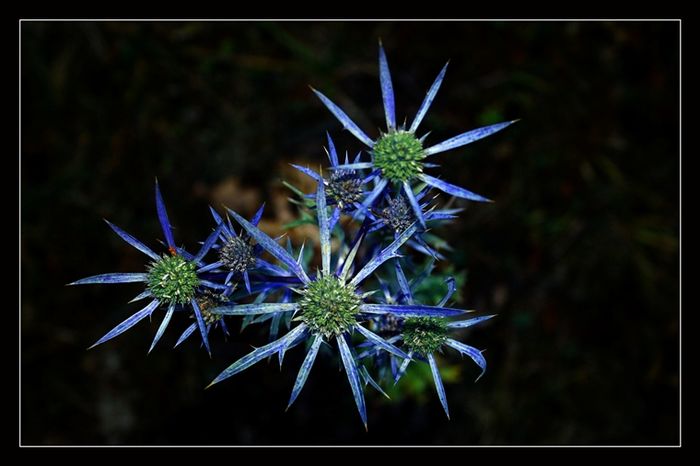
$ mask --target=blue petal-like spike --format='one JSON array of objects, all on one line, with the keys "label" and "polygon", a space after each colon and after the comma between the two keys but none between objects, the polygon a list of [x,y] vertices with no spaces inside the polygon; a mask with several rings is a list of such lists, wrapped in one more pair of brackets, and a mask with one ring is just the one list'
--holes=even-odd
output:
[{"label": "blue petal-like spike", "polygon": [[151,292],[147,289],[146,290],[142,292],[134,298],[128,302],[131,303],[136,302],[153,296]]},{"label": "blue petal-like spike", "polygon": [[510,125],[516,122],[516,120],[491,125],[475,129],[461,134],[424,150],[426,156],[435,154],[466,145],[486,137],[505,128]]},{"label": "blue petal-like spike", "polygon": [[211,206],[209,206],[210,213],[211,213],[214,220],[217,225],[223,223],[223,219],[222,218],[215,209]]},{"label": "blue petal-like spike", "polygon": [[367,422],[365,400],[356,363],[346,342],[343,334],[336,336],[336,338],[341,356],[341,357],[353,394],[358,411],[367,430]]},{"label": "blue petal-like spike", "polygon": [[182,248],[176,246],[175,250],[178,254],[182,256],[185,260],[189,261],[193,261],[195,256],[191,254]]},{"label": "blue petal-like spike", "polygon": [[373,168],[374,166],[372,162],[357,162],[353,163],[348,163],[330,167],[331,170],[356,170]]},{"label": "blue petal-like spike", "polygon": [[409,132],[415,132],[427,112],[435,97],[444,78],[449,62],[443,67],[428,91],[410,127]]},{"label": "blue petal-like spike", "polygon": [[149,355],[154,348],[157,343],[163,334],[169,323],[173,314],[175,306],[174,304],[170,304],[161,324],[158,329],[155,336],[151,346],[148,351]]},{"label": "blue petal-like spike", "polygon": [[388,246],[371,259],[355,276],[350,283],[351,285],[356,286],[360,283],[377,268],[386,261],[394,257],[399,249],[415,232],[417,228],[415,223],[408,228]]},{"label": "blue petal-like spike", "polygon": [[148,274],[144,273],[109,273],[107,274],[102,274],[84,278],[68,284],[69,286],[73,285],[92,284],[107,284],[124,283],[147,282],[148,278]]},{"label": "blue petal-like spike", "polygon": [[[290,341],[285,346],[281,347],[278,351],[279,364],[281,369],[285,353],[288,350],[295,347],[307,339],[309,331],[305,330],[303,332],[298,334]],[[291,313],[286,313],[287,316],[291,316]]]},{"label": "blue petal-like spike", "polygon": [[408,181],[403,181],[403,189],[405,194],[408,199],[414,213],[423,228],[426,228],[426,221],[423,214],[422,210],[415,197],[411,187]]},{"label": "blue petal-like spike", "polygon": [[452,329],[457,328],[466,328],[477,324],[495,317],[495,315],[487,315],[466,320],[450,322],[447,326]]},{"label": "blue petal-like spike", "polygon": [[369,314],[384,314],[391,313],[401,317],[453,317],[471,311],[459,309],[421,305],[376,304],[364,304],[360,306],[361,312]]},{"label": "blue petal-like spike", "polygon": [[131,235],[115,225],[105,219],[104,220],[113,231],[125,241],[133,247],[157,261],[161,259],[157,254],[144,244],[140,241]]},{"label": "blue petal-like spike", "polygon": [[380,79],[382,97],[385,115],[388,129],[392,130],[396,128],[395,113],[395,103],[393,87],[391,77],[385,52],[380,41],[379,48],[379,57]]},{"label": "blue petal-like spike", "polygon": [[379,169],[375,169],[377,170],[374,170],[362,180],[361,184],[365,184],[368,183],[374,179],[381,174],[381,170]]},{"label": "blue petal-like spike", "polygon": [[329,133],[330,132],[326,132],[327,136],[328,146],[328,151],[330,163],[331,167],[337,166],[339,163],[336,149],[333,141]]},{"label": "blue petal-like spike", "polygon": [[336,206],[333,211],[332,215],[329,221],[329,227],[330,231],[332,231],[336,225],[339,219],[340,219],[341,213],[340,209]]},{"label": "blue petal-like spike", "polygon": [[87,349],[90,349],[111,339],[119,335],[129,329],[149,315],[157,308],[161,301],[154,299],[145,307],[128,318],[118,325]]},{"label": "blue petal-like spike", "polygon": [[323,94],[312,87],[311,89],[322,102],[341,123],[345,129],[349,130],[359,141],[371,148],[374,144],[374,141],[367,136],[348,116],[347,114]]},{"label": "blue petal-like spike", "polygon": [[322,182],[323,180],[322,176],[317,173],[311,169],[294,164],[290,164],[292,167],[314,179],[314,180],[318,182]]},{"label": "blue petal-like spike", "polygon": [[454,339],[448,338],[445,342],[445,344],[463,354],[465,354],[471,358],[482,370],[481,374],[477,377],[476,381],[478,381],[485,372],[486,370],[486,361],[481,352],[477,349],[468,345],[462,343]]},{"label": "blue petal-like spike", "polygon": [[248,293],[251,294],[252,294],[251,287],[251,285],[248,271],[247,270],[243,272],[243,275],[245,287]]},{"label": "blue petal-like spike", "polygon": [[348,253],[343,262],[342,268],[339,272],[338,276],[341,282],[345,283],[349,274],[355,257],[362,241],[363,236],[363,232],[360,231],[351,249]]},{"label": "blue petal-like spike", "polygon": [[480,202],[492,202],[491,200],[470,191],[425,174],[419,174],[418,177],[426,183],[446,193],[457,197]]},{"label": "blue petal-like spike", "polygon": [[[388,180],[382,177],[370,193],[364,200],[362,203],[362,207],[366,209],[370,208],[374,203],[377,198],[382,194],[388,183]],[[362,210],[358,209],[358,213]]]},{"label": "blue petal-like spike", "polygon": [[269,341],[273,341],[277,338],[279,330],[279,326],[283,313],[278,313],[274,315],[272,319],[271,319],[269,335]]},{"label": "blue petal-like spike", "polygon": [[411,247],[415,250],[422,253],[427,255],[434,259],[441,260],[445,259],[444,255],[443,255],[432,248],[419,236],[415,236],[413,240],[407,242],[407,245]]},{"label": "blue petal-like spike", "polygon": [[209,235],[205,241],[197,254],[192,261],[199,264],[217,240],[219,238],[222,228],[220,223],[215,230]]},{"label": "blue petal-like spike", "polygon": [[158,218],[162,228],[166,242],[169,248],[175,248],[175,244],[171,226],[169,221],[164,203],[161,192],[159,186],[157,179],[155,185],[156,191],[155,196]]},{"label": "blue petal-like spike", "polygon": [[402,294],[404,298],[408,304],[413,304],[413,298],[411,290],[407,279],[400,264],[399,260],[394,261],[396,274],[398,283]]},{"label": "blue petal-like spike", "polygon": [[441,300],[438,305],[438,306],[443,307],[456,291],[456,281],[453,277],[449,277],[445,280],[446,286],[447,284],[448,289],[445,295]]},{"label": "blue petal-like spike", "polygon": [[396,384],[405,373],[408,367],[408,366],[412,360],[414,353],[413,351],[409,351],[408,355],[409,355],[410,359],[405,359],[402,363],[399,369],[396,373],[394,377],[394,384]]},{"label": "blue petal-like spike", "polygon": [[322,258],[322,270],[324,275],[326,276],[330,274],[331,245],[330,244],[330,231],[326,207],[326,199],[323,182],[319,182],[317,185],[316,202],[320,241]]},{"label": "blue petal-like spike", "polygon": [[298,303],[255,303],[251,304],[217,306],[209,311],[214,314],[227,315],[254,315],[281,312],[295,311],[298,307]]},{"label": "blue petal-like spike", "polygon": [[389,343],[385,340],[379,336],[359,324],[355,324],[354,328],[367,339],[376,345],[388,352],[402,358],[409,358],[407,354],[395,346]]},{"label": "blue petal-like spike", "polygon": [[209,288],[217,290],[226,290],[229,286],[225,285],[209,281],[210,280],[204,280],[200,279],[200,285]]},{"label": "blue petal-like spike", "polygon": [[443,407],[448,419],[450,418],[448,406],[445,392],[441,377],[435,360],[433,354],[428,354],[427,357],[429,362],[435,385],[440,401]]},{"label": "blue petal-like spike", "polygon": [[256,258],[255,268],[260,269],[261,271],[271,275],[278,276],[289,276],[288,272],[281,268],[262,259]]},{"label": "blue petal-like spike", "polygon": [[453,214],[448,214],[440,212],[432,212],[427,214],[426,215],[426,221],[445,220],[452,220],[457,218],[459,217]]},{"label": "blue petal-like spike", "polygon": [[178,346],[183,342],[195,331],[197,327],[197,323],[192,323],[182,334],[179,338],[174,347]]},{"label": "blue petal-like spike", "polygon": [[307,379],[316,357],[323,339],[323,337],[319,334],[315,334],[312,344],[301,366],[292,391],[288,404],[287,409],[293,404],[303,387]]},{"label": "blue petal-like spike", "polygon": [[228,336],[230,335],[229,330],[226,324],[224,319],[221,319],[219,322],[225,335]]},{"label": "blue petal-like spike", "polygon": [[263,203],[251,220],[251,224],[255,225],[253,226],[258,226],[263,214],[265,206],[265,203]]},{"label": "blue petal-like spike", "polygon": [[198,304],[194,298],[190,301],[193,308],[199,330],[205,347],[211,358],[211,351],[210,346],[208,340],[208,332],[207,327],[202,315]]},{"label": "blue petal-like spike", "polygon": [[364,381],[365,387],[368,383],[378,391],[384,396],[388,399],[390,399],[389,395],[384,391],[370,375],[368,370],[364,366],[360,366],[360,372],[361,376]]},{"label": "blue petal-like spike", "polygon": [[202,267],[197,270],[197,273],[202,273],[217,269],[218,268],[223,267],[223,265],[221,262],[217,261]]},{"label": "blue petal-like spike", "polygon": [[305,284],[309,284],[310,280],[303,269],[289,253],[266,234],[232,210],[226,209],[248,233],[252,238],[274,257],[284,264]]},{"label": "blue petal-like spike", "polygon": [[281,350],[286,348],[299,337],[303,335],[307,332],[307,328],[305,324],[300,324],[283,337],[271,343],[256,349],[235,362],[222,372],[205,388],[207,388],[250,367],[256,363]]}]

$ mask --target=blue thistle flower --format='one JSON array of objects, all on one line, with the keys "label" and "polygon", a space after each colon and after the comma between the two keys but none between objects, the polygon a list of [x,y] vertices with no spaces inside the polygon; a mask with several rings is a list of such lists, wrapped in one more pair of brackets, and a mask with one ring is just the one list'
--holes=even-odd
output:
[{"label": "blue thistle flower", "polygon": [[211,355],[206,322],[198,300],[207,290],[214,290],[220,293],[230,291],[229,287],[209,280],[205,273],[208,268],[203,259],[219,237],[221,226],[217,227],[203,243],[198,253],[194,256],[176,245],[160,189],[156,179],[155,188],[155,199],[158,218],[166,241],[167,253],[159,255],[139,240],[115,225],[105,220],[108,225],[118,236],[152,260],[145,273],[107,273],[84,278],[68,284],[71,285],[127,283],[143,283],[147,289],[131,301],[150,299],[147,305],[111,330],[88,349],[110,340],[131,328],[146,317],[151,317],[154,311],[161,305],[167,306],[167,310],[162,322],[157,331],[149,350],[151,352],[169,324],[174,312],[190,306],[193,311],[206,350]]},{"label": "blue thistle flower", "polygon": [[[287,272],[260,258],[263,248],[259,245],[254,243],[254,239],[243,232],[237,234],[231,223],[230,218],[225,221],[211,206],[210,211],[220,232],[217,242],[211,247],[218,253],[218,260],[204,267],[202,271],[210,272],[216,276],[223,272],[225,277],[223,281],[225,285],[230,285],[233,278],[237,277],[242,279],[248,294],[253,294],[253,287],[251,283],[251,273],[260,272],[275,276],[290,276]],[[251,223],[257,226],[262,217],[265,205],[263,203],[251,219]],[[264,286],[256,290],[267,289]]]},{"label": "blue thistle flower", "polygon": [[[324,182],[328,204],[335,207],[332,212],[330,219],[330,229],[333,230],[342,213],[352,214],[354,219],[359,218],[361,213],[367,213],[367,209],[378,199],[373,191],[365,191],[364,186],[376,179],[381,171],[375,170],[365,176],[363,169],[354,169],[350,163],[346,151],[344,164],[341,165],[334,143],[329,133],[326,132],[328,147],[326,151],[329,161],[330,175],[326,177],[316,171],[294,164],[290,164],[296,169],[312,178],[317,182]],[[316,194],[309,194],[304,197],[313,199]],[[359,163],[359,152],[353,163]],[[338,168],[342,166],[351,168]]]},{"label": "blue thistle flower", "polygon": [[411,187],[411,181],[419,180],[441,191],[454,196],[474,201],[490,202],[490,200],[466,189],[425,174],[422,169],[438,166],[424,161],[427,157],[466,145],[488,136],[505,128],[517,120],[490,125],[466,132],[435,145],[425,148],[424,143],[427,134],[419,138],[415,134],[418,128],[434,99],[446,73],[447,63],[442,69],[427,93],[410,127],[406,130],[405,125],[397,126],[395,114],[394,92],[390,73],[384,49],[380,41],[379,48],[379,63],[381,88],[387,131],[375,139],[370,138],[344,111],[318,90],[311,88],[321,101],[347,130],[370,149],[371,161],[340,165],[335,169],[370,169],[378,172],[377,177],[378,181],[368,199],[376,199],[386,189],[390,182],[399,187],[408,200],[420,224],[425,227],[426,219]]},{"label": "blue thistle flower", "polygon": [[[396,237],[410,225],[416,222],[415,210],[411,207],[408,198],[402,194],[392,197],[387,191],[383,197],[382,202],[368,212],[368,216],[371,221],[369,232],[388,230]],[[423,215],[426,225],[432,225],[454,219],[462,209],[457,208],[445,209],[437,209],[430,205],[431,200],[425,200],[430,188],[425,188],[415,194],[415,199]],[[443,255],[427,242],[425,238],[428,228],[419,230],[407,243],[408,246],[420,253],[439,259],[444,259]],[[440,247],[448,247],[442,240]],[[434,236],[432,240],[438,240]]]},{"label": "blue thistle flower", "polygon": [[409,227],[391,243],[356,270],[353,263],[367,228],[361,228],[357,234],[348,253],[341,260],[339,256],[332,267],[330,236],[330,220],[328,216],[324,182],[318,182],[316,196],[317,216],[321,247],[321,270],[310,276],[301,264],[301,258],[295,259],[274,240],[235,212],[229,211],[231,215],[262,247],[279,261],[300,280],[299,286],[289,285],[301,297],[295,302],[225,305],[211,311],[225,315],[254,315],[270,313],[292,313],[299,324],[283,337],[255,350],[236,361],[215,378],[209,386],[213,385],[246,369],[256,363],[277,353],[281,360],[285,352],[305,341],[310,341],[310,347],[296,379],[288,405],[292,405],[303,387],[312,367],[321,344],[325,341],[335,340],[337,344],[359,414],[366,428],[367,420],[362,381],[369,382],[348,342],[352,332],[357,332],[376,346],[401,358],[408,358],[407,354],[363,326],[361,322],[371,317],[391,313],[405,317],[448,317],[461,314],[463,310],[417,305],[404,305],[399,307],[385,304],[369,304],[365,301],[373,292],[362,292],[360,285],[382,264],[396,256],[399,249],[413,234],[417,228],[415,224]]},{"label": "blue thistle flower", "polygon": [[[396,344],[402,341],[407,350],[409,358],[405,358],[398,369],[396,358],[389,354],[389,364],[395,383],[404,375],[410,362],[415,358],[429,363],[438,397],[449,420],[449,412],[445,391],[434,355],[438,351],[445,345],[471,358],[482,370],[477,380],[483,375],[486,369],[486,360],[478,349],[448,337],[448,330],[466,328],[492,318],[496,315],[489,315],[464,320],[450,321],[440,316],[422,316],[406,318],[389,314],[373,320],[372,324],[375,331],[386,338],[387,343]],[[414,304],[412,289],[420,282],[409,283],[398,260],[394,262],[397,281],[399,288],[397,294],[392,294],[387,286],[383,287],[385,302],[391,302],[399,310],[403,303]],[[375,356],[375,363],[380,369],[380,375],[384,377],[387,364],[387,355],[381,353],[370,342],[363,346],[371,348],[358,355],[361,360],[369,356]],[[451,278],[447,280],[448,290],[436,308],[444,306],[456,290],[455,280]]]}]

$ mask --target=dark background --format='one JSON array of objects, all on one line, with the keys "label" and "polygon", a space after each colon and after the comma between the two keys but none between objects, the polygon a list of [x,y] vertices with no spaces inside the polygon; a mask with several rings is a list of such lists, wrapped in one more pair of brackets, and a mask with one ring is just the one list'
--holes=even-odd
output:
[{"label": "dark background", "polygon": [[[341,23],[25,23],[21,23],[22,137],[21,440],[26,444],[678,444],[678,292],[678,152],[678,22]],[[442,88],[423,125],[433,143],[480,125],[521,117],[522,122],[484,141],[438,156],[445,179],[496,200],[495,204],[470,204],[460,220],[441,231],[455,249],[450,262],[468,272],[462,302],[499,318],[469,334],[466,342],[487,350],[489,370],[476,385],[472,363],[450,354],[444,363],[463,368],[446,386],[453,420],[447,422],[431,386],[388,404],[368,390],[369,434],[361,427],[345,377],[332,357],[320,357],[296,405],[284,411],[303,351],[291,351],[281,373],[275,364],[261,364],[210,390],[202,388],[227,365],[265,337],[249,328],[227,344],[216,334],[213,361],[192,340],[176,350],[169,349],[188,322],[176,320],[152,355],[145,354],[162,315],[89,352],[86,348],[139,307],[125,303],[140,291],[139,285],[67,287],[63,284],[94,273],[143,270],[144,257],[117,238],[100,219],[106,217],[155,248],[160,234],[153,203],[153,179],[159,177],[178,242],[192,246],[211,230],[206,204],[222,202],[249,215],[261,200],[269,201],[264,226],[273,233],[295,216],[279,180],[291,176],[287,162],[323,163],[324,130],[331,130],[340,148],[361,149],[308,90],[309,83],[336,100],[373,138],[383,123],[377,66],[377,38],[382,37],[393,73],[398,118],[410,121],[441,65],[452,60]]]}]

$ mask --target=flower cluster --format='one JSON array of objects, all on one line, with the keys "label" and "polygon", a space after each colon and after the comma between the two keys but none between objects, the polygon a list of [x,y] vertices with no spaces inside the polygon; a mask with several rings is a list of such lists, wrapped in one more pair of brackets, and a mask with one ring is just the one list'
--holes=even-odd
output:
[{"label": "flower cluster", "polygon": [[[438,166],[426,160],[433,155],[471,143],[507,127],[511,121],[472,130],[434,145],[426,144],[427,135],[415,135],[443,80],[447,65],[438,73],[409,128],[396,123],[393,87],[385,52],[379,43],[380,83],[387,129],[373,140],[327,97],[313,88],[323,104],[366,148],[355,157],[341,161],[332,138],[327,134],[328,169],[317,171],[298,165],[293,166],[314,180],[316,188],[309,194],[291,185],[307,218],[317,226],[320,246],[319,262],[311,262],[312,256],[288,243],[286,248],[259,228],[264,205],[249,220],[227,207],[222,214],[210,207],[212,221],[209,234],[193,254],[176,243],[157,180],[155,188],[156,213],[164,236],[163,252],[157,252],[114,224],[106,222],[118,236],[149,258],[142,272],[101,274],[76,281],[71,285],[106,283],[142,283],[144,288],[132,301],[145,301],[149,303],[99,339],[91,348],[114,338],[161,309],[166,312],[150,346],[151,352],[171,323],[176,312],[186,314],[191,321],[174,345],[178,346],[196,331],[211,357],[210,330],[218,326],[226,335],[232,318],[242,317],[241,326],[269,323],[269,343],[250,352],[224,369],[209,385],[216,384],[276,354],[281,363],[286,351],[304,343],[307,351],[289,397],[288,408],[297,399],[311,371],[323,342],[336,350],[346,374],[357,409],[366,428],[367,420],[364,389],[368,384],[384,394],[382,383],[396,383],[407,371],[412,360],[429,364],[438,396],[448,418],[448,402],[435,355],[445,346],[471,358],[484,372],[487,365],[481,351],[450,337],[450,330],[467,328],[494,316],[463,318],[470,311],[446,306],[457,288],[454,278],[446,279],[447,293],[438,302],[420,303],[416,290],[431,275],[435,261],[444,259],[445,243],[431,230],[457,217],[461,208],[440,208],[434,189],[459,198],[482,202],[488,199],[423,172]],[[411,276],[403,270],[418,270],[417,259],[426,258],[429,266]]]}]

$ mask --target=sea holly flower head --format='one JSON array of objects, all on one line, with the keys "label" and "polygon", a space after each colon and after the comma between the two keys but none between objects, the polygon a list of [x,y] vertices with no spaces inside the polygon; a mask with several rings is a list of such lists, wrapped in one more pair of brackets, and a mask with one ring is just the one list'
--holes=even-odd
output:
[{"label": "sea holly flower head", "polygon": [[374,166],[381,170],[384,177],[391,181],[400,183],[414,179],[422,172],[423,168],[422,160],[426,157],[421,141],[411,132],[403,130],[391,130],[381,135],[374,145],[372,149],[373,160]]},{"label": "sea holly flower head", "polygon": [[[351,164],[346,153],[343,168],[339,168],[341,164],[333,141],[329,133],[327,133],[327,142],[328,146],[326,150],[329,162],[329,174],[324,174],[303,166],[292,164],[294,168],[315,180],[318,184],[323,182],[326,196],[327,204],[334,207],[330,219],[330,227],[332,231],[343,212],[357,218],[378,199],[374,191],[366,191],[364,186],[377,178],[380,172],[376,170],[366,175],[361,167],[357,167],[360,155],[359,153]],[[303,198],[305,207],[315,207],[315,194],[305,194],[287,183],[290,188]]]},{"label": "sea holly flower head", "polygon": [[466,145],[486,137],[507,127],[518,120],[504,122],[483,127],[466,132],[435,145],[426,147],[423,142],[427,136],[417,137],[416,132],[434,99],[444,78],[447,68],[447,64],[443,67],[427,93],[409,128],[397,125],[393,85],[386,55],[383,47],[380,41],[379,48],[379,66],[381,91],[387,128],[378,138],[372,139],[339,107],[327,97],[316,89],[311,89],[344,127],[370,149],[371,162],[361,162],[335,167],[339,169],[352,167],[376,170],[380,172],[381,181],[376,185],[373,194],[378,197],[390,183],[397,186],[407,196],[419,222],[425,227],[425,221],[422,211],[413,197],[410,183],[415,180],[419,180],[450,195],[474,201],[489,202],[487,198],[424,173],[424,169],[436,166],[425,161],[430,156]]},{"label": "sea holly flower head", "polygon": [[155,193],[156,209],[166,242],[167,252],[161,255],[156,254],[152,249],[125,231],[107,221],[107,223],[115,233],[132,246],[149,257],[152,261],[147,267],[147,273],[114,273],[91,276],[72,283],[70,285],[108,283],[121,283],[140,282],[145,285],[145,291],[137,296],[133,301],[150,299],[149,303],[142,309],[118,325],[95,343],[91,348],[103,343],[123,333],[150,315],[163,304],[168,309],[148,351],[151,352],[168,326],[175,311],[191,305],[205,347],[211,355],[207,334],[207,326],[197,301],[197,295],[208,290],[226,291],[231,288],[209,280],[205,273],[209,268],[202,260],[212,247],[220,232],[220,227],[214,230],[204,242],[198,253],[194,256],[176,245],[160,189],[156,180]]},{"label": "sea holly flower head", "polygon": [[256,257],[254,251],[254,247],[249,237],[243,238],[240,236],[230,236],[219,250],[219,260],[225,268],[235,273],[242,273],[253,267],[256,261]]},{"label": "sea holly flower head", "polygon": [[152,263],[149,267],[147,282],[147,289],[154,297],[165,303],[172,304],[187,304],[195,295],[196,289],[201,283],[196,271],[197,267],[194,262],[185,259],[180,255],[176,254],[171,256],[164,255],[162,258]]},{"label": "sea holly flower head", "polygon": [[360,202],[365,194],[362,188],[363,183],[363,179],[359,176],[355,170],[337,170],[330,173],[330,178],[327,182],[328,198],[331,202],[337,204],[340,209],[344,211],[350,211],[355,203]]},{"label": "sea holly flower head", "polygon": [[388,198],[386,207],[383,208],[379,211],[377,216],[383,225],[384,225],[395,233],[399,234],[416,221],[415,216],[409,204],[403,196],[400,195],[394,198]]},{"label": "sea holly flower head", "polygon": [[438,350],[445,342],[447,338],[448,323],[445,319],[430,317],[416,317],[412,318],[408,318],[404,321],[402,335],[405,344],[409,350],[421,354],[429,354]]},{"label": "sea holly flower head", "polygon": [[321,334],[327,339],[344,333],[357,323],[357,319],[360,309],[361,300],[352,286],[344,283],[334,275],[327,275],[318,278],[310,283],[305,289],[301,291],[302,297],[299,301],[299,320],[305,323],[311,331]]},{"label": "sea holly flower head", "polygon": [[437,317],[413,317],[405,319],[402,332],[398,340],[402,340],[411,358],[404,360],[395,379],[396,383],[405,372],[409,363],[416,356],[427,361],[430,366],[433,379],[439,399],[448,418],[449,418],[449,410],[445,391],[434,354],[441,349],[443,345],[447,346],[470,358],[480,367],[482,371],[477,380],[486,372],[486,360],[483,356],[481,351],[471,346],[465,344],[448,336],[449,330],[469,327],[494,317],[494,315],[488,315],[465,320],[453,321]]}]

